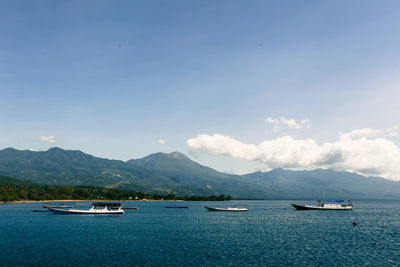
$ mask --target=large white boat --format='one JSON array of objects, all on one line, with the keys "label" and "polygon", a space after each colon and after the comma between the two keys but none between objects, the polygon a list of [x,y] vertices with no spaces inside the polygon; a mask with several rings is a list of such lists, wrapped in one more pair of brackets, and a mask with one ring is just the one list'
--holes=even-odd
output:
[{"label": "large white boat", "polygon": [[88,210],[77,209],[71,208],[64,208],[46,207],[52,212],[58,214],[81,214],[102,215],[111,215],[124,214],[124,210],[122,208],[122,203],[108,202],[92,202],[92,207]]},{"label": "large white boat", "polygon": [[246,212],[247,210],[247,205],[245,204],[238,204],[232,207],[224,208],[213,207],[203,206],[209,211],[225,211],[242,212]]},{"label": "large white boat", "polygon": [[291,204],[292,206],[298,210],[352,210],[353,207],[350,201],[344,204],[344,200],[332,200],[322,201],[318,200],[318,204],[317,206],[309,205],[305,205]]}]

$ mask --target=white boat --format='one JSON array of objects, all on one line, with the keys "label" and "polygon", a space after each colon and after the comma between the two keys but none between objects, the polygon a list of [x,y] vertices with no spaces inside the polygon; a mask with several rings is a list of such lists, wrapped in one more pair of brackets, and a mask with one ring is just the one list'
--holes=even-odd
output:
[{"label": "white boat", "polygon": [[56,214],[81,214],[102,215],[111,215],[124,214],[124,210],[122,208],[122,203],[108,202],[92,202],[92,207],[88,210],[77,209],[71,208],[63,208],[47,207],[50,211]]},{"label": "white boat", "polygon": [[208,211],[224,211],[241,212],[247,212],[247,205],[245,204],[240,204],[233,206],[234,207],[223,208],[212,207],[204,206]]},{"label": "white boat", "polygon": [[322,201],[318,200],[318,204],[317,206],[309,205],[305,205],[291,204],[292,206],[298,210],[352,210],[353,206],[349,200],[348,203],[344,203],[344,200],[332,200]]}]

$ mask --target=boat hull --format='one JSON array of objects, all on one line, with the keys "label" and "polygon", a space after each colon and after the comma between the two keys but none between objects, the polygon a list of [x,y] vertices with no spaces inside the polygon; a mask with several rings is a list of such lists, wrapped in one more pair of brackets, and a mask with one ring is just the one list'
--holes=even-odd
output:
[{"label": "boat hull", "polygon": [[347,205],[349,206],[333,207],[329,207],[313,206],[303,205],[291,204],[292,206],[298,210],[352,210],[352,206]]},{"label": "boat hull", "polygon": [[122,210],[105,210],[101,209],[97,210],[87,210],[67,209],[63,209],[47,207],[52,212],[56,214],[70,214],[89,215],[119,215],[124,214],[124,211]]},{"label": "boat hull", "polygon": [[220,211],[237,212],[247,212],[247,208],[219,208],[204,206],[208,211]]}]

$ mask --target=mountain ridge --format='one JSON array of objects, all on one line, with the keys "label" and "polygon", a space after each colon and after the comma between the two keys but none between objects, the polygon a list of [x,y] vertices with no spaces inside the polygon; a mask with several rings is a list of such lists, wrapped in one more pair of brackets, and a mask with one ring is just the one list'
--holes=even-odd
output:
[{"label": "mountain ridge", "polygon": [[182,153],[176,151],[169,153],[158,152],[142,158],[125,161],[95,157],[78,150],[65,150],[56,146],[45,151],[18,150],[13,148],[0,149],[0,174],[27,180],[37,183],[59,185],[89,185],[165,194],[171,193],[179,195],[211,195],[228,194],[235,198],[262,198],[271,199],[294,198],[320,198],[323,192],[334,198],[395,198],[400,199],[400,182],[392,181],[378,177],[366,177],[358,174],[327,169],[296,171],[280,169],[274,169],[268,172],[257,172],[241,175],[223,173],[202,165],[192,160]]}]

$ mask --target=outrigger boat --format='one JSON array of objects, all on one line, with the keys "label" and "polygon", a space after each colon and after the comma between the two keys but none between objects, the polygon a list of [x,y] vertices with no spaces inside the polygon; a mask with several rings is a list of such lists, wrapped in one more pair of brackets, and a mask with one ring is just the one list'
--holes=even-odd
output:
[{"label": "outrigger boat", "polygon": [[247,204],[238,204],[236,205],[232,206],[234,207],[222,208],[213,207],[203,206],[209,211],[224,211],[241,212],[247,212]]},{"label": "outrigger boat", "polygon": [[92,207],[88,210],[75,209],[71,208],[66,208],[68,209],[63,208],[47,207],[50,211],[56,214],[85,214],[100,215],[104,215],[108,214],[112,215],[117,214],[124,214],[124,210],[122,208],[122,203],[108,202],[92,202]]},{"label": "outrigger boat", "polygon": [[352,210],[353,206],[349,200],[345,205],[344,200],[330,200],[324,201],[318,200],[318,206],[306,205],[291,204],[292,206],[298,210]]}]

